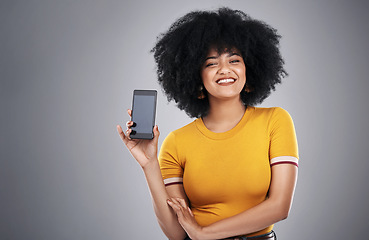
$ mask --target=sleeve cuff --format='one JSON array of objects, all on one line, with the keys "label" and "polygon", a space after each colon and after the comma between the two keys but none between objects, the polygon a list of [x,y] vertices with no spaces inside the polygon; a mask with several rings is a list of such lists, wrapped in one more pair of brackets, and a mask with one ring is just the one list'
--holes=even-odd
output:
[{"label": "sleeve cuff", "polygon": [[183,178],[181,177],[174,177],[170,178],[164,179],[164,183],[166,187],[167,186],[175,184],[182,184],[183,182]]},{"label": "sleeve cuff", "polygon": [[292,164],[298,167],[298,159],[296,157],[290,156],[280,156],[278,157],[272,158],[270,161],[270,165],[271,167],[279,164]]}]

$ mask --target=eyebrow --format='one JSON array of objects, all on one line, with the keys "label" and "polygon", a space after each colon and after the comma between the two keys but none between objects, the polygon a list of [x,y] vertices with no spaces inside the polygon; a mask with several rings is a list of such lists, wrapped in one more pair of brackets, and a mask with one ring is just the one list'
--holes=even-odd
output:
[{"label": "eyebrow", "polygon": [[[228,53],[228,57],[230,57],[236,55],[241,57],[242,56],[238,53],[234,52],[230,52]],[[211,56],[206,58],[205,61],[211,59],[217,59],[219,57],[219,53],[217,56]]]}]

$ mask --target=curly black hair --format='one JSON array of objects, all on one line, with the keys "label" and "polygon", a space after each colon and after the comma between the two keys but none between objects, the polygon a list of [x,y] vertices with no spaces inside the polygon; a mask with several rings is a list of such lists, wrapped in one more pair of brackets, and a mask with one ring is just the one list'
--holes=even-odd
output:
[{"label": "curly black hair", "polygon": [[242,11],[225,8],[221,8],[215,11],[193,11],[180,18],[172,24],[168,31],[159,36],[156,44],[152,50],[157,66],[158,80],[164,91],[169,101],[174,100],[179,108],[184,111],[191,117],[205,117],[209,110],[208,98],[199,99],[200,88],[203,84],[199,73],[210,48],[215,47],[220,54],[233,48],[241,52],[246,67],[246,79],[248,88],[253,91],[241,91],[241,99],[245,105],[254,105],[262,102],[275,89],[275,85],[281,82],[281,78],[288,74],[283,67],[284,63],[279,50],[279,42],[280,36],[275,29],[263,22],[251,18]]}]

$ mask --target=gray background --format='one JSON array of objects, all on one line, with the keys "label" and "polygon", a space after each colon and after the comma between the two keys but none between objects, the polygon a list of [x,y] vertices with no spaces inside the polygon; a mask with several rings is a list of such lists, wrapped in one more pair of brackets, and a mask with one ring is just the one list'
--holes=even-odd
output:
[{"label": "gray background", "polygon": [[128,119],[125,109],[130,108],[133,89],[159,89],[157,123],[161,132],[160,143],[169,132],[193,121],[171,103],[167,103],[156,81],[154,61],[149,51],[153,46],[157,35],[167,29],[174,20],[191,10],[202,9],[214,9],[220,6],[227,6],[245,11],[253,17],[265,21],[277,29],[282,36],[281,48],[289,75],[262,106],[280,106],[288,110],[294,119],[300,150],[300,173],[293,206],[289,219],[275,225],[279,239],[365,239],[369,225],[369,194],[367,181],[369,162],[367,157],[369,129],[367,125],[369,113],[368,100],[369,81],[367,80],[369,56],[368,38],[369,6],[365,1],[172,1],[1,1],[0,6],[0,110],[0,239],[164,239],[155,217],[144,176],[139,166],[126,150],[116,132],[116,123],[124,124]]}]

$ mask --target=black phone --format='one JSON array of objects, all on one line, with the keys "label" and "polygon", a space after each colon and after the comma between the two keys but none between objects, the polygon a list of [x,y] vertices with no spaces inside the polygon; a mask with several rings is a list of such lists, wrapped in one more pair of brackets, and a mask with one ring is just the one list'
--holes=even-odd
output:
[{"label": "black phone", "polygon": [[134,90],[133,95],[131,120],[134,122],[133,126],[131,127],[132,131],[129,138],[136,139],[153,139],[154,134],[153,133],[153,128],[155,124],[156,107],[157,97],[157,90]]}]

